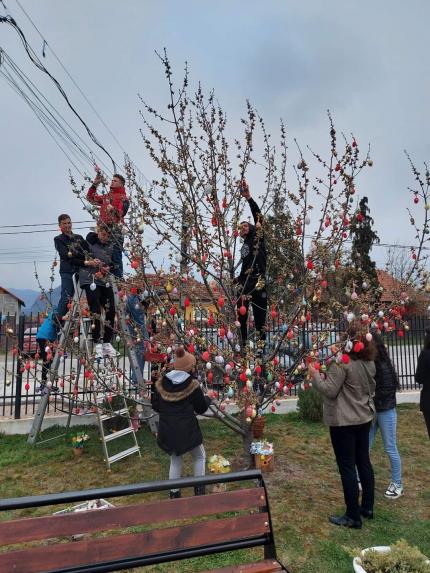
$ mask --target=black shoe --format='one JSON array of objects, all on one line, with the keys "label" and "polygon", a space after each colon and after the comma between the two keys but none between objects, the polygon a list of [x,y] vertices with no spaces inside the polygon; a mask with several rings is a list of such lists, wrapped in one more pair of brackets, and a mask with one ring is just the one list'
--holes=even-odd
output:
[{"label": "black shoe", "polygon": [[195,496],[204,495],[206,494],[206,487],[204,486],[198,486],[194,487],[194,494]]},{"label": "black shoe", "polygon": [[169,496],[171,500],[172,499],[181,498],[181,490],[170,490]]},{"label": "black shoe", "polygon": [[342,515],[344,516],[330,516],[329,518],[329,522],[335,525],[340,526],[344,526],[350,528],[360,529],[362,526],[362,524],[361,520],[356,520],[352,519],[346,515]]},{"label": "black shoe", "polygon": [[364,517],[368,519],[373,519],[374,515],[373,510],[370,510],[362,508],[360,510],[360,514]]}]

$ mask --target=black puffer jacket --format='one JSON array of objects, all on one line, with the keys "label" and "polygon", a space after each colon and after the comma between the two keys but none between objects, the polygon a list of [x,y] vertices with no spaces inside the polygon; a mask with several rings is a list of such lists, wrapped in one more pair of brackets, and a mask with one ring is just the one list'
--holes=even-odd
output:
[{"label": "black puffer jacket", "polygon": [[396,392],[399,387],[399,383],[397,375],[393,366],[388,356],[387,359],[379,358],[375,360],[376,371],[375,378],[376,386],[374,400],[375,407],[377,412],[389,410],[396,407]]},{"label": "black puffer jacket", "polygon": [[[241,251],[242,266],[238,281],[244,288],[245,294],[254,290],[257,281],[260,275],[265,275],[266,270],[267,258],[263,229],[257,230],[255,225],[249,224],[249,232],[245,238]],[[262,222],[262,218],[260,209],[255,201],[250,197],[248,201],[255,223]]]},{"label": "black puffer jacket", "polygon": [[208,408],[210,404],[210,399],[204,395],[197,380],[190,375],[182,371],[174,370],[157,380],[153,388],[151,401],[153,409],[159,413],[159,425],[157,441],[160,448],[169,454],[181,455],[202,444],[203,439],[196,414],[203,414]]},{"label": "black puffer jacket", "polygon": [[55,248],[59,254],[60,258],[60,273],[71,273],[78,272],[80,268],[84,266],[84,262],[89,250],[89,246],[82,236],[77,234],[73,234],[70,236],[62,233],[54,238],[54,242]]},{"label": "black puffer jacket", "polygon": [[420,410],[423,412],[430,412],[430,349],[423,349],[419,356],[416,373],[415,374],[415,380],[422,386],[420,398]]},{"label": "black puffer jacket", "polygon": [[[98,259],[106,265],[112,271],[113,267],[112,258],[113,245],[111,241],[103,244],[99,239],[97,233],[91,232],[86,236],[86,241],[88,245],[89,255],[91,258]],[[93,267],[88,267],[82,266],[79,272],[80,285],[84,286],[93,282],[97,285],[105,287],[109,276],[105,275],[100,277],[96,276],[97,270]]]}]

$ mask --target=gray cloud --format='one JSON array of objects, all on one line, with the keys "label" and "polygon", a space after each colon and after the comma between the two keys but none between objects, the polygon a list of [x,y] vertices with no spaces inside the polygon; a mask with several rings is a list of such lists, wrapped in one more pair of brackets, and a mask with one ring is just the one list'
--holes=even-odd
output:
[{"label": "gray cloud", "polygon": [[[51,45],[129,153],[150,178],[154,172],[140,141],[137,91],[157,106],[167,106],[167,89],[154,50],[168,47],[178,80],[181,76],[184,60],[189,60],[193,79],[200,79],[208,89],[214,87],[235,128],[248,96],[266,119],[269,131],[276,131],[280,116],[286,119],[291,136],[321,152],[329,148],[325,110],[330,107],[339,130],[353,131],[363,146],[370,140],[375,164],[359,181],[359,192],[366,194],[382,240],[412,242],[405,209],[411,202],[405,189],[413,182],[402,150],[406,147],[418,162],[429,156],[427,100],[430,73],[427,52],[427,24],[430,14],[430,5],[421,1],[359,2],[300,0],[203,3],[196,0],[179,3],[171,0],[165,2],[96,0],[67,3],[50,0],[21,0]],[[75,220],[88,219],[67,184],[70,165],[29,110],[2,80],[0,84],[0,184],[1,194],[0,225],[55,222],[58,212],[68,211]],[[13,287],[35,287],[30,259],[48,260],[53,256],[52,233],[13,236],[0,235],[0,284]],[[30,65],[17,36],[2,23],[0,30],[0,44],[82,133],[47,80]],[[45,63],[61,82],[89,124],[117,158],[123,153],[105,130],[48,51]],[[43,44],[13,0],[6,2],[39,55]],[[46,281],[49,263],[40,263],[40,276]]]}]

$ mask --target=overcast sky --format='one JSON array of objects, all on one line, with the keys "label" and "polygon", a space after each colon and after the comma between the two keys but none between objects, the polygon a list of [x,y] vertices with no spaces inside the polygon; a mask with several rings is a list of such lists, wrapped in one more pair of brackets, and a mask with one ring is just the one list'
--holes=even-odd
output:
[{"label": "overcast sky", "polygon": [[[374,166],[358,181],[358,192],[369,197],[370,209],[382,242],[414,242],[405,208],[413,204],[406,188],[414,183],[403,150],[407,149],[418,165],[430,157],[428,101],[429,93],[428,23],[430,19],[430,3],[425,0],[383,0],[379,1],[311,0],[222,1],[76,0],[67,3],[54,0],[19,0],[48,43],[144,174],[150,178],[156,174],[141,142],[138,92],[155,106],[164,107],[168,104],[165,80],[154,50],[168,49],[178,81],[186,59],[189,63],[192,80],[200,80],[206,89],[214,88],[233,125],[243,113],[247,97],[265,118],[269,130],[275,132],[281,116],[286,120],[291,148],[293,137],[324,154],[329,150],[326,109],[331,109],[338,131],[353,132],[363,148],[370,141]],[[89,219],[70,189],[67,172],[71,167],[79,181],[83,181],[20,97],[0,78],[0,233],[15,231],[9,225],[55,223],[58,213],[67,211],[75,221]],[[55,231],[39,233],[0,236],[0,286],[36,289],[32,261],[37,259],[40,279],[47,285]],[[0,45],[77,130],[82,131],[44,75],[31,64],[14,29],[0,23]],[[75,107],[105,146],[120,160],[122,151],[72,84],[48,49],[43,63],[62,84]],[[4,2],[41,58],[43,42],[14,0]],[[385,248],[376,248],[374,255],[380,266],[385,259]],[[0,3],[0,15],[6,14]]]}]

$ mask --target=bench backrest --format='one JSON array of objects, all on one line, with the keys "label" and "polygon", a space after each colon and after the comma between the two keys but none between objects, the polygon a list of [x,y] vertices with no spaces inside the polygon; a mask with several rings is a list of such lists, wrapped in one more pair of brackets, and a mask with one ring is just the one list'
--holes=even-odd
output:
[{"label": "bench backrest", "polygon": [[[154,492],[171,489],[172,485],[183,487],[223,482],[257,481],[230,491],[170,500],[145,501],[101,510],[26,518],[0,522],[0,570],[21,573],[36,573],[50,571],[111,571],[248,547],[265,546],[265,558],[275,558],[273,535],[265,486],[260,472],[251,471],[219,476],[160,482],[77,492],[0,501],[0,510],[63,504],[68,502]],[[26,548],[16,548],[17,544],[26,544]],[[82,536],[79,540],[73,541],[72,536]]]}]

